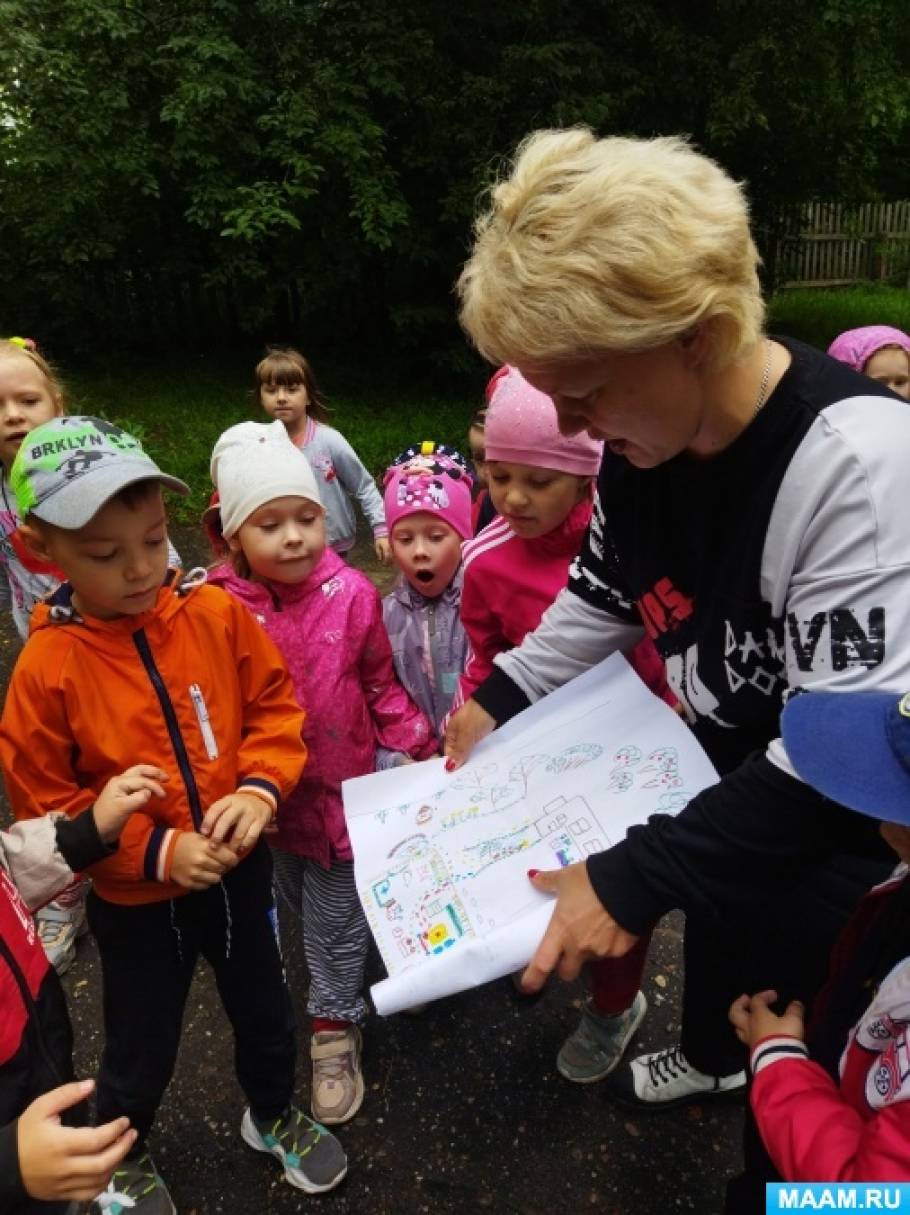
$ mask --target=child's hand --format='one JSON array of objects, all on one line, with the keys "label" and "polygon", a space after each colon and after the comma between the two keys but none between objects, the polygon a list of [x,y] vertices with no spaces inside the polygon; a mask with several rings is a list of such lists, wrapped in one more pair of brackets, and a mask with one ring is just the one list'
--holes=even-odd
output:
[{"label": "child's hand", "polygon": [[168,780],[168,774],[155,766],[147,764],[137,764],[107,782],[94,805],[92,812],[98,834],[104,843],[112,843],[118,838],[130,815],[145,805],[153,795],[163,799],[166,795],[161,783]]},{"label": "child's hand", "polygon": [[238,856],[226,845],[215,843],[195,832],[181,832],[175,845],[170,877],[172,881],[187,889],[196,891],[203,890],[217,883],[226,872],[238,863]]},{"label": "child's hand", "polygon": [[97,1128],[72,1128],[61,1125],[60,1114],[86,1098],[95,1086],[92,1080],[68,1083],[45,1093],[30,1104],[17,1121],[17,1142],[20,1172],[25,1190],[32,1198],[47,1202],[58,1202],[67,1200],[90,1201],[106,1187],[114,1170],[135,1143],[138,1133],[129,1127],[129,1121],[125,1116]]},{"label": "child's hand", "polygon": [[374,540],[374,549],[377,559],[384,565],[390,564],[392,560],[392,555],[390,543],[388,539],[384,537],[379,537]]},{"label": "child's hand", "polygon": [[209,808],[200,827],[202,835],[209,836],[213,842],[220,844],[230,841],[230,846],[237,855],[241,856],[253,848],[262,832],[272,819],[273,811],[263,799],[251,794],[237,792],[220,799]]},{"label": "child's hand", "polygon": [[782,1035],[804,1040],[804,1007],[800,1001],[792,1001],[781,1017],[768,1007],[778,999],[777,991],[767,990],[751,996],[744,994],[732,1003],[728,1015],[739,1040],[751,1050],[757,1042],[769,1036]]}]

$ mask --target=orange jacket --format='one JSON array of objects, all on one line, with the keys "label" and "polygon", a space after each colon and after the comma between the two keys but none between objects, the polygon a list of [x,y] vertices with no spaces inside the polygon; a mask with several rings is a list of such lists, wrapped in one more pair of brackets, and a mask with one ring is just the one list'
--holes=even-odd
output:
[{"label": "orange jacket", "polygon": [[243,786],[255,789],[277,803],[297,784],[307,755],[301,734],[304,719],[280,654],[260,626],[242,605],[218,588],[175,582],[161,589],[154,609],[141,615],[113,620],[79,619],[69,605],[68,585],[34,610],[30,636],[12,675],[0,726],[0,762],[15,817],[25,819],[58,810],[74,817],[92,805],[108,780],[138,762],[156,764],[169,774],[166,800],[153,799],[126,823],[117,853],[89,868],[100,897],[124,905],[165,900],[187,892],[168,879],[179,833],[196,829],[210,804]]}]

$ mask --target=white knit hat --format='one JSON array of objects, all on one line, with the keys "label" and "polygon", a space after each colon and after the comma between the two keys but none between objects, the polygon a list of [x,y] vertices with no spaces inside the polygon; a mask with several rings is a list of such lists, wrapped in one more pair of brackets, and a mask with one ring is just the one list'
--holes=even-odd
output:
[{"label": "white knit hat", "polygon": [[220,436],[213,450],[210,467],[212,480],[218,492],[223,536],[228,538],[234,535],[254,511],[267,502],[286,496],[302,497],[322,507],[316,479],[307,458],[291,441],[281,420],[268,424],[244,422],[231,427]]}]

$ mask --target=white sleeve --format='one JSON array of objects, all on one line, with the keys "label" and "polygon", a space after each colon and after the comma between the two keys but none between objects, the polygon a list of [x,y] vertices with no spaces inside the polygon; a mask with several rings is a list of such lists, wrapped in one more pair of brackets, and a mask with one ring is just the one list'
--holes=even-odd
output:
[{"label": "white sleeve", "polygon": [[338,432],[333,430],[331,437],[332,443],[332,458],[339,480],[346,491],[358,500],[365,517],[376,535],[386,535],[384,503],[372,477],[349,442]]},{"label": "white sleeve", "polygon": [[[770,518],[762,562],[762,594],[778,618],[783,617],[785,659],[789,688],[813,691],[892,691],[900,694],[910,690],[910,512],[904,502],[910,455],[910,408],[903,402],[879,397],[845,399],[821,412],[790,463]],[[795,775],[781,740],[776,738],[769,746],[768,758],[787,773]]]},{"label": "white sleeve", "polygon": [[643,627],[628,623],[594,606],[569,588],[564,588],[543,615],[537,627],[525,637],[519,646],[497,656],[494,661],[532,702],[570,681],[616,651],[627,653],[643,638]]}]

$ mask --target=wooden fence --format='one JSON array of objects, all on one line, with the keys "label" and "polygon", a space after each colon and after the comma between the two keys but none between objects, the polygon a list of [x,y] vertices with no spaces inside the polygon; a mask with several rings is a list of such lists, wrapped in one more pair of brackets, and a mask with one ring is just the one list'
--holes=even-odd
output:
[{"label": "wooden fence", "polygon": [[759,235],[767,277],[776,288],[838,286],[874,281],[887,281],[910,285],[910,200],[855,205],[815,202],[781,208]]}]

